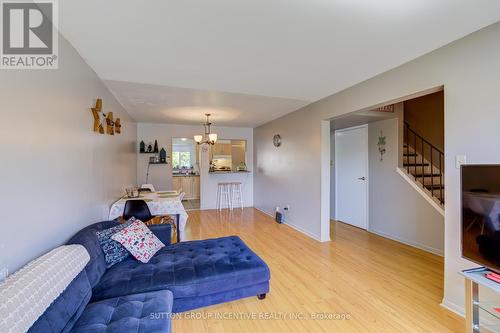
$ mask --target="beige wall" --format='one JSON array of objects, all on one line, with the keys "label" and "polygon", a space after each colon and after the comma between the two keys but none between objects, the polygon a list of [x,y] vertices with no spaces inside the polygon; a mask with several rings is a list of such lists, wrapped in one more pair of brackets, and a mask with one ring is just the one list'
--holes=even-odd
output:
[{"label": "beige wall", "polygon": [[[328,163],[322,165],[321,148],[321,121],[343,114],[373,107],[389,101],[400,101],[413,97],[418,93],[436,87],[444,86],[445,110],[446,189],[445,240],[445,304],[458,311],[463,310],[464,300],[463,280],[458,273],[462,269],[474,267],[473,263],[461,258],[460,241],[460,172],[454,165],[455,155],[466,154],[470,163],[500,163],[500,153],[498,149],[498,125],[500,121],[500,68],[498,60],[500,56],[500,22],[408,63],[314,103],[297,111],[256,128],[254,132],[255,154],[255,206],[266,210],[283,203],[291,203],[290,223],[319,239],[321,230],[321,198],[322,167],[329,170]],[[275,148],[272,144],[272,136],[276,133],[282,134],[283,147]],[[387,209],[400,209],[395,205]]]},{"label": "beige wall", "polygon": [[426,95],[405,101],[404,116],[404,121],[410,123],[410,128],[416,132],[444,153],[444,92],[441,91],[436,93]]},{"label": "beige wall", "polygon": [[[67,241],[75,232],[87,225],[107,218],[110,204],[122,194],[122,185],[136,182],[136,157],[135,150],[136,126],[93,71],[67,42],[61,38],[59,45],[59,70],[0,70],[0,139],[0,181],[2,193],[0,203],[1,218],[0,247],[0,269],[6,267],[12,272],[32,259]],[[97,97],[103,98],[104,111],[113,111],[115,117],[121,117],[123,134],[113,136],[96,134],[92,131],[93,119],[90,108]]]},{"label": "beige wall", "polygon": [[[396,171],[398,166],[399,154],[399,118],[385,120],[368,124],[369,154],[369,230],[378,234],[440,255],[444,255],[444,217]],[[386,138],[386,151],[381,162],[377,144],[381,130]]]}]

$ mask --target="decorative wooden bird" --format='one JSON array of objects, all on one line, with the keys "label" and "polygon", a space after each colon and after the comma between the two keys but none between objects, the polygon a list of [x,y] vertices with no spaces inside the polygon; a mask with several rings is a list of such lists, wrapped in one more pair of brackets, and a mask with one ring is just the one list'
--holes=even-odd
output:
[{"label": "decorative wooden bird", "polygon": [[114,135],[114,125],[113,116],[113,112],[108,112],[107,116],[106,117],[106,122],[107,128],[106,130],[107,134],[112,135]]},{"label": "decorative wooden bird", "polygon": [[98,132],[104,135],[104,128],[101,121],[101,113],[106,121],[106,133],[110,135],[114,135],[115,133],[120,134],[121,132],[121,124],[120,117],[113,121],[113,112],[108,112],[106,115],[102,110],[102,99],[97,98],[95,107],[91,108],[94,118],[94,132]]},{"label": "decorative wooden bird", "polygon": [[104,134],[104,129],[101,123],[100,115],[102,107],[102,101],[101,99],[97,99],[96,102],[96,104],[94,108],[91,108],[94,118],[94,126],[93,128],[94,132],[98,132],[102,134]]},{"label": "decorative wooden bird", "polygon": [[121,134],[121,125],[120,118],[117,118],[114,122],[115,127],[115,131],[117,134]]}]

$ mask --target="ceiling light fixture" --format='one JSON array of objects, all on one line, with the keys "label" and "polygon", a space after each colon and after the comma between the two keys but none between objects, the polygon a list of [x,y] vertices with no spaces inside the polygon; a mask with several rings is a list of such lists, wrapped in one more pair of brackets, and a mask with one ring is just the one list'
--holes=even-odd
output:
[{"label": "ceiling light fixture", "polygon": [[206,144],[213,145],[216,143],[217,139],[217,134],[215,133],[211,133],[211,127],[212,123],[210,123],[209,118],[212,114],[204,114],[207,118],[206,123],[203,124],[205,132],[205,134],[203,135],[195,135],[194,138],[195,142],[199,145],[202,144]]}]

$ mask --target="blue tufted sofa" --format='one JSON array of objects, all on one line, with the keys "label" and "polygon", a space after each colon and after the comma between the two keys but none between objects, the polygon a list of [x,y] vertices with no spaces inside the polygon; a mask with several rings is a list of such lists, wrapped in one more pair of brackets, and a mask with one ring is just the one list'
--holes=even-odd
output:
[{"label": "blue tufted sofa", "polygon": [[[112,221],[98,223],[83,229],[73,237],[70,242],[85,245],[90,255],[90,260],[88,264],[66,288],[63,292],[36,321],[30,328],[28,332],[33,333],[114,333],[166,333],[171,332],[171,316],[173,301],[173,293],[168,290],[162,290],[125,294],[96,301],[92,300],[94,293],[92,289],[99,281],[106,268],[102,251],[98,242],[92,246],[91,233],[114,226],[117,222]],[[151,230],[163,241],[169,241],[170,225],[159,225],[151,226]]]},{"label": "blue tufted sofa", "polygon": [[123,261],[107,269],[102,251],[96,236],[96,231],[106,229],[118,224],[115,220],[91,225],[77,233],[67,244],[80,244],[87,248],[91,258],[86,270],[92,289],[92,301],[98,301],[132,294],[162,290],[171,290],[174,299],[172,312],[181,312],[201,307],[252,296],[263,298],[269,290],[270,271],[265,262],[252,252],[240,238],[235,236],[170,244],[171,229],[169,225],[155,225],[150,228],[165,245],[147,264],[141,263],[130,256]]},{"label": "blue tufted sofa", "polygon": [[170,225],[154,225],[150,227],[154,234],[166,245],[146,264],[139,262],[130,256],[107,270],[103,252],[97,239],[96,232],[117,225],[118,221],[107,221],[91,225],[83,229],[71,238],[68,244],[79,244],[84,246],[90,254],[90,260],[84,269],[52,304],[31,328],[30,332],[54,333],[59,332],[85,333],[144,332],[171,332],[170,312],[180,312],[206,306],[257,295],[261,300],[269,290],[270,271],[264,261],[251,251],[239,237],[235,236],[170,244],[171,229]]}]

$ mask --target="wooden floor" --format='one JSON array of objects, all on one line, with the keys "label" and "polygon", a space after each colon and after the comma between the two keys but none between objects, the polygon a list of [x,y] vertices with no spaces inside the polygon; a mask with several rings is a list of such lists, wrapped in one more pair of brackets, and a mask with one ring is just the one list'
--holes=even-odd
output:
[{"label": "wooden floor", "polygon": [[[320,243],[285,225],[278,225],[269,217],[254,209],[236,210],[232,213],[212,211],[189,211],[187,239],[203,239],[237,234],[269,265],[271,272],[271,290],[266,299],[261,301],[254,297],[213,306],[181,314],[182,318],[174,318],[173,332],[288,332],[462,332],[464,325],[463,319],[439,306],[443,295],[443,258],[366,232],[341,223],[332,223],[331,234],[332,242]],[[313,320],[313,315],[322,313],[333,319]],[[246,319],[245,318],[265,316],[271,319]],[[338,319],[343,314],[348,316],[346,320]],[[230,317],[241,316],[237,320]]]},{"label": "wooden floor", "polygon": [[188,200],[183,200],[182,203],[184,207],[187,211],[200,209],[200,200],[198,199],[192,199]]}]

